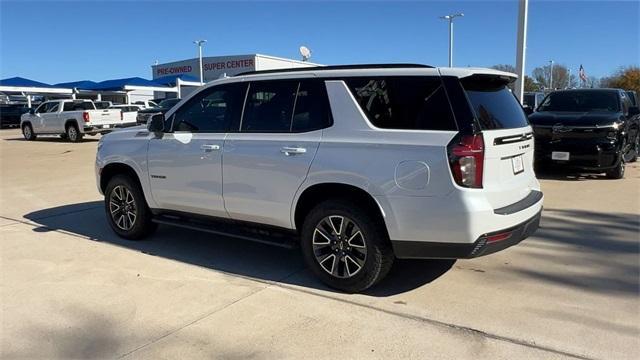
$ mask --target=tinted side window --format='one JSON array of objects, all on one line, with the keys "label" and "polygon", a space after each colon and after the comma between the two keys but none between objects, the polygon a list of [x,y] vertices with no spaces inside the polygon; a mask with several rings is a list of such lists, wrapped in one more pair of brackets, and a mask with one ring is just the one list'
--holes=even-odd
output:
[{"label": "tinted side window", "polygon": [[35,111],[35,113],[42,113],[46,112],[47,106],[50,104],[48,103],[42,103]]},{"label": "tinted side window", "polygon": [[353,78],[346,81],[355,98],[373,125],[380,128],[395,129],[424,130],[457,130],[456,126],[444,88],[439,77],[417,77],[390,77],[370,79],[366,78]]},{"label": "tinted side window", "polygon": [[250,83],[249,90],[244,109],[244,115],[241,122],[241,132],[289,132],[291,128],[292,115],[295,97],[298,87],[298,81],[261,81]]},{"label": "tinted side window", "polygon": [[50,103],[48,107],[46,112],[49,113],[57,112],[59,107],[59,103],[55,102],[56,103]]},{"label": "tinted side window", "polygon": [[295,102],[295,108],[291,128],[292,132],[303,132],[321,129],[331,126],[332,122],[330,107],[326,91],[326,87],[324,81],[316,80],[302,80],[300,84]]},{"label": "tinted side window", "polygon": [[241,84],[228,84],[214,87],[206,90],[196,95],[179,109],[175,112],[174,125],[174,131],[205,132],[226,132],[232,122],[236,122],[240,115],[244,93],[245,86]]}]

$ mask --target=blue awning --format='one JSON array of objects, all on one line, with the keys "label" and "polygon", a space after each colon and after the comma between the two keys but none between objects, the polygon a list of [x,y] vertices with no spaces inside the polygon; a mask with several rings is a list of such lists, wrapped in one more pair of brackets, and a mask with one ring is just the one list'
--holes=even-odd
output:
[{"label": "blue awning", "polygon": [[98,83],[93,81],[87,80],[83,80],[81,81],[69,82],[65,83],[61,83],[55,84],[56,87],[73,88],[84,90],[90,89],[98,85]]},{"label": "blue awning", "polygon": [[52,88],[52,85],[36,81],[20,77],[11,77],[13,78],[1,79],[0,82],[0,86],[24,87]]},{"label": "blue awning", "polygon": [[169,86],[173,87],[176,86],[177,80],[178,79],[183,80],[181,81],[195,82],[199,82],[199,79],[198,79],[193,76],[181,74],[183,75],[171,75],[158,78],[157,78],[153,80],[152,81],[160,85],[165,86]]},{"label": "blue awning", "polygon": [[150,80],[145,79],[138,77],[131,77],[133,78],[128,78],[109,80],[101,82],[95,85],[87,90],[117,91],[124,90],[125,86],[157,87],[167,87],[163,85]]}]

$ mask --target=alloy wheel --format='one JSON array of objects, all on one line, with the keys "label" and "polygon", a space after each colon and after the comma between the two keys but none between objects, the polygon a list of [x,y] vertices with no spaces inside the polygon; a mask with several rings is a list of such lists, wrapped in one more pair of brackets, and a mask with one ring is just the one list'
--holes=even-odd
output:
[{"label": "alloy wheel", "polygon": [[367,256],[367,248],[364,235],[359,227],[352,220],[347,217],[339,215],[332,215],[324,218],[317,224],[314,230],[312,242],[314,255],[316,260],[323,270],[335,277],[342,278],[350,278],[356,275],[364,266]]},{"label": "alloy wheel", "polygon": [[26,139],[30,139],[31,137],[31,128],[27,125],[28,126],[24,126],[23,130],[23,134]]},{"label": "alloy wheel", "polygon": [[77,131],[75,127],[71,126],[68,130],[68,136],[69,140],[74,141],[78,140],[77,139]]},{"label": "alloy wheel", "polygon": [[129,189],[122,185],[115,186],[110,194],[109,203],[109,207],[111,218],[118,228],[125,231],[129,231],[134,226],[137,216],[137,207],[132,193]]}]

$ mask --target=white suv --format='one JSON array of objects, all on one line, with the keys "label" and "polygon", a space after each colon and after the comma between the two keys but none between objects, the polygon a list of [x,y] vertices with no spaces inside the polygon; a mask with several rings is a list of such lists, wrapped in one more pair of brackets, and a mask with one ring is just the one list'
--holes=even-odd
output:
[{"label": "white suv", "polygon": [[285,245],[299,243],[308,266],[325,284],[349,292],[363,291],[381,280],[388,272],[395,258],[470,258],[488,254],[518,243],[538,229],[543,199],[533,168],[533,132],[519,103],[507,87],[515,75],[488,69],[460,68],[436,68],[420,65],[357,65],[255,72],[213,81],[184,99],[165,115],[154,115],[147,128],[137,127],[104,136],[99,143],[96,164],[98,187],[105,196],[105,208],[111,227],[119,236],[138,240],[154,231],[158,222],[242,238]]}]

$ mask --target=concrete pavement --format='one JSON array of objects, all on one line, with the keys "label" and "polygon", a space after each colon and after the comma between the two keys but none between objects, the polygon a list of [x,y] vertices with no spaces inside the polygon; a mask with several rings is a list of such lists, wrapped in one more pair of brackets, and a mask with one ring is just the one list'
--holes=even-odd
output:
[{"label": "concrete pavement", "polygon": [[541,175],[546,204],[541,228],[535,236],[508,250],[479,259],[454,261],[398,261],[387,279],[366,294],[346,295],[325,288],[305,268],[297,250],[287,250],[163,226],[149,241],[133,242],[118,239],[107,226],[93,174],[96,140],[90,138],[76,145],[52,138],[30,142],[22,141],[17,130],[0,131],[0,330],[2,358],[476,358],[637,358],[640,354],[639,256],[640,252],[640,166],[629,166],[625,180],[607,180],[599,176]]}]

